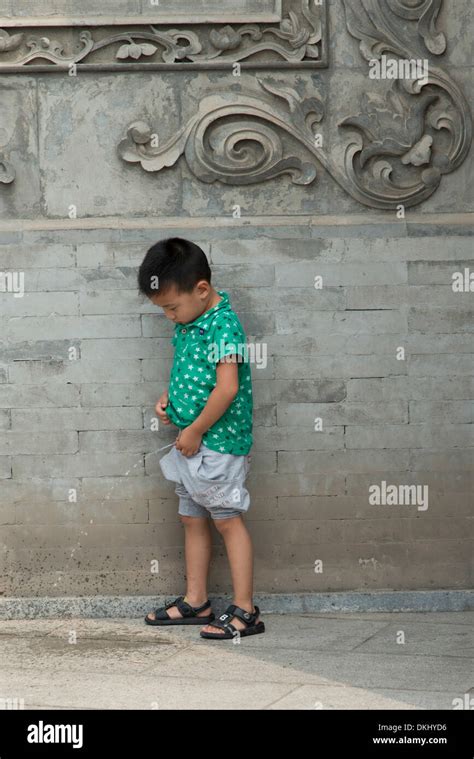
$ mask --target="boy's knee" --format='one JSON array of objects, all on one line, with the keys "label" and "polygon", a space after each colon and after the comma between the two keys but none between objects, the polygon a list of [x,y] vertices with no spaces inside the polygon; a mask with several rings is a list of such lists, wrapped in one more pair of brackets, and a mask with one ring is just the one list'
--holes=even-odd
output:
[{"label": "boy's knee", "polygon": [[214,524],[219,532],[223,533],[231,529],[235,526],[238,521],[241,521],[242,518],[239,514],[238,516],[218,519],[214,519]]}]

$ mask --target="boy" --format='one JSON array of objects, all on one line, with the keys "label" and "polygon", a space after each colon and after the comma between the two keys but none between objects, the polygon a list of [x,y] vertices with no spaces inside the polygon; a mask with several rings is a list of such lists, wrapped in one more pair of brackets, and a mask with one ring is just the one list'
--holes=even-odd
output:
[{"label": "boy", "polygon": [[[251,539],[242,517],[249,507],[250,497],[244,485],[250,466],[250,449],[252,445],[252,389],[250,367],[246,358],[245,333],[225,291],[215,290],[211,283],[211,272],[205,253],[192,242],[179,238],[171,238],[159,242],[149,249],[139,269],[138,282],[140,291],[164,311],[165,316],[176,325],[172,340],[175,352],[169,387],[161,396],[156,406],[157,417],[165,425],[172,423],[181,429],[170,452],[159,461],[165,479],[177,482],[175,491],[179,497],[179,514],[185,529],[186,593],[146,616],[145,623],[155,625],[202,624],[201,637],[219,639],[264,633],[265,627],[259,616],[259,608],[253,604],[253,552]],[[233,602],[216,622],[207,594],[207,579],[212,547],[210,517],[223,537],[231,570],[234,595]]]}]

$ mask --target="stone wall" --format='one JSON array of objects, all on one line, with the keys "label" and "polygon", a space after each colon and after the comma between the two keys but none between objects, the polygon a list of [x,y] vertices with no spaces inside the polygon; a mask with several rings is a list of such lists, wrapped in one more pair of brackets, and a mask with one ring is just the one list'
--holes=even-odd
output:
[{"label": "stone wall", "polygon": [[[7,596],[181,593],[184,578],[183,531],[172,486],[161,475],[156,450],[175,438],[173,429],[151,431],[154,405],[167,382],[172,361],[171,324],[136,292],[136,270],[150,244],[165,236],[180,235],[198,242],[211,259],[214,286],[228,291],[251,342],[267,347],[266,366],[252,365],[255,407],[248,524],[255,541],[257,591],[276,592],[369,589],[465,588],[472,585],[473,356],[472,323],[472,164],[470,112],[466,104],[471,79],[469,2],[438,5],[391,0],[370,20],[359,0],[324,3],[283,2],[280,22],[273,20],[280,3],[201,4],[205,16],[150,31],[136,24],[149,9],[124,1],[122,15],[97,28],[97,19],[63,18],[69,4],[56,1],[56,15],[33,20],[15,16],[10,3],[0,2],[4,47],[0,55],[0,341],[0,505],[3,565],[0,591]],[[429,79],[419,91],[367,75],[376,25],[383,51],[387,39],[430,60]],[[230,583],[222,541],[216,532],[210,591],[229,591]],[[370,503],[370,487],[397,486],[396,503]],[[248,17],[213,20],[212,13],[242,10]],[[402,504],[404,487],[417,485],[417,502]],[[11,291],[24,275],[24,297]],[[253,23],[255,37],[235,33]],[[171,28],[180,29],[181,43],[169,36]]]}]

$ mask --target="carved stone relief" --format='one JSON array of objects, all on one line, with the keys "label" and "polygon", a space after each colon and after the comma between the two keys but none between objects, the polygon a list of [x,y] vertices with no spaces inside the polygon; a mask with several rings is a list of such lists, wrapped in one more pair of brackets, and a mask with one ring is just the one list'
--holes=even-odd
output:
[{"label": "carved stone relief", "polygon": [[[156,13],[156,23],[125,26],[126,19],[121,19],[121,25],[96,28],[88,28],[76,20],[72,29],[74,42],[66,42],[64,31],[58,28],[24,29],[20,27],[12,29],[0,29],[0,73],[17,70],[24,66],[30,71],[41,64],[44,72],[50,67],[93,66],[99,70],[113,67],[117,70],[160,68],[179,65],[183,68],[196,69],[228,68],[238,61],[245,67],[259,67],[283,68],[295,65],[314,68],[327,66],[326,23],[326,4],[320,0],[287,0],[261,3],[268,13],[243,13],[249,0],[239,0],[236,11],[219,11],[224,23],[204,24],[206,18],[215,17],[216,13],[197,13],[192,3],[181,1],[181,7],[188,5],[188,20],[183,22],[183,13],[175,14],[175,21],[179,22],[179,28],[170,27],[173,17],[170,13],[166,16]],[[262,14],[269,22],[238,23],[239,18],[262,18]],[[12,18],[9,25],[18,23],[17,18]],[[47,24],[46,17],[40,20],[42,25]],[[104,15],[101,24],[108,23]],[[243,11],[238,12],[239,2]],[[214,8],[219,4],[214,0]]]},{"label": "carved stone relief", "polygon": [[[420,204],[436,191],[444,175],[462,165],[472,141],[471,111],[459,86],[436,61],[445,53],[448,42],[436,23],[444,0],[338,0],[349,34],[360,42],[360,54],[367,63],[367,80],[360,97],[359,109],[340,118],[337,128],[344,145],[331,152],[331,146],[322,146],[317,139],[327,117],[325,105],[311,90],[311,77],[306,80],[307,97],[268,73],[281,69],[323,69],[328,66],[328,30],[327,9],[325,0],[284,0],[260,6],[272,21],[261,21],[235,22],[221,16],[224,23],[204,23],[199,13],[173,25],[164,23],[162,14],[153,25],[128,26],[125,17],[113,27],[88,25],[75,19],[68,28],[46,26],[46,17],[34,29],[9,17],[8,27],[0,30],[0,73],[54,72],[72,65],[89,71],[158,70],[229,68],[237,64],[257,72],[251,84],[230,89],[226,84],[212,84],[195,113],[172,137],[160,134],[153,124],[135,120],[124,131],[125,135],[118,147],[119,158],[128,163],[137,163],[148,172],[158,172],[184,157],[198,181],[247,185],[285,174],[295,183],[307,185],[316,181],[318,166],[326,169],[336,182],[357,201],[372,208],[387,209]],[[374,83],[369,80],[369,67],[388,58],[393,62],[421,60],[429,63],[425,74]],[[13,181],[13,171],[0,154],[0,182]],[[254,0],[237,0],[234,16],[245,6],[258,8]],[[207,20],[213,18],[210,9],[214,0],[207,0]]]},{"label": "carved stone relief", "polygon": [[[462,163],[468,152],[472,141],[472,120],[468,104],[458,85],[447,73],[429,60],[426,74],[417,79],[397,79],[383,98],[369,93],[361,98],[361,112],[343,119],[340,126],[359,133],[357,138],[347,145],[345,153],[346,189],[364,204],[378,208],[395,208],[400,204],[413,206],[428,198],[440,184],[442,175],[452,172]],[[399,60],[425,59],[427,54],[442,55],[446,48],[446,37],[436,29],[436,22],[443,0],[343,0],[348,31],[359,41],[361,54],[368,61],[379,59],[387,53]],[[404,21],[416,22],[419,43],[412,48],[405,43]]]},{"label": "carved stone relief", "polygon": [[[308,184],[315,181],[318,163],[326,168],[338,184],[363,205],[380,209],[395,209],[400,205],[413,206],[428,198],[440,184],[441,176],[457,168],[465,158],[472,140],[472,124],[469,108],[459,87],[444,70],[430,62],[424,77],[400,79],[388,87],[385,95],[371,93],[370,86],[361,98],[361,111],[341,119],[339,127],[351,134],[344,151],[343,169],[327,150],[317,146],[315,125],[324,118],[324,105],[314,98],[301,99],[296,91],[268,79],[257,78],[264,93],[274,95],[270,100],[261,92],[241,93],[216,92],[203,100],[197,113],[173,138],[155,147],[153,125],[133,123],[117,150],[124,161],[139,163],[146,171],[157,171],[174,164],[183,153],[190,168],[201,181],[246,184],[262,181],[281,173],[289,173],[293,182]],[[360,41],[360,52],[367,61],[379,60],[388,52],[394,59],[413,60],[441,54],[447,49],[444,35],[436,30],[436,20],[443,0],[342,0],[348,32]],[[405,21],[415,22],[419,42],[413,48],[406,45]],[[280,136],[286,133],[294,138],[291,149],[284,150]]]},{"label": "carved stone relief", "polygon": [[4,184],[9,184],[13,182],[15,178],[15,171],[12,165],[4,158],[3,154],[0,153],[0,182]]}]

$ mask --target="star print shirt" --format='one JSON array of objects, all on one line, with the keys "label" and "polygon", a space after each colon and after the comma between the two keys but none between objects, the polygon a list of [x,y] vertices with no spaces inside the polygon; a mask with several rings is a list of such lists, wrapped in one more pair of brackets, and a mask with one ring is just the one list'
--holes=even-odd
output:
[{"label": "star print shirt", "polygon": [[207,447],[222,453],[248,455],[253,443],[252,426],[253,403],[251,373],[245,334],[237,314],[233,311],[226,291],[217,290],[223,300],[190,323],[176,325],[172,341],[175,351],[169,386],[169,401],[166,412],[171,422],[180,428],[188,427],[200,414],[217,382],[216,364],[223,356],[237,354],[239,389],[237,395],[221,417],[203,434],[202,441]]}]

